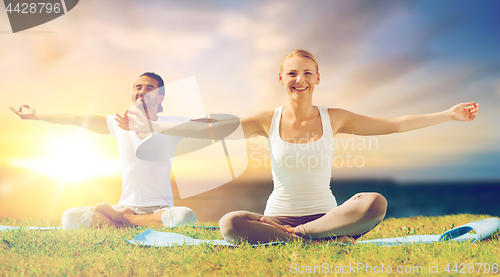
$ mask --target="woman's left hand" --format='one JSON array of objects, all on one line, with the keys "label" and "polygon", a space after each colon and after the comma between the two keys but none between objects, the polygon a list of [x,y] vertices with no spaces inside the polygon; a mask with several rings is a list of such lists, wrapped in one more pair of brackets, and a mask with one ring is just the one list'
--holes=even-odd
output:
[{"label": "woman's left hand", "polygon": [[465,122],[474,120],[476,118],[478,111],[478,106],[480,105],[474,102],[469,102],[471,103],[463,103],[456,105],[449,110],[451,112],[451,116],[453,120],[463,121]]},{"label": "woman's left hand", "polygon": [[281,230],[281,231],[293,234],[295,234],[294,230],[296,229],[288,225],[284,225],[284,226],[278,224],[270,219],[263,217],[258,221],[269,224]]}]

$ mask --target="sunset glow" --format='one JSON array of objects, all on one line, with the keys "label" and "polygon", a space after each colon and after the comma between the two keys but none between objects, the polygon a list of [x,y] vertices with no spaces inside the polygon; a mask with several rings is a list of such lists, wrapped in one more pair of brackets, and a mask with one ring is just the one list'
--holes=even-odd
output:
[{"label": "sunset glow", "polygon": [[92,144],[91,141],[86,141],[79,137],[69,138],[55,140],[46,148],[47,154],[43,156],[23,159],[14,159],[9,163],[14,166],[28,169],[35,173],[58,181],[64,184],[77,184],[84,181],[98,178],[119,176],[120,173],[118,161],[105,156],[100,150],[100,146]]}]

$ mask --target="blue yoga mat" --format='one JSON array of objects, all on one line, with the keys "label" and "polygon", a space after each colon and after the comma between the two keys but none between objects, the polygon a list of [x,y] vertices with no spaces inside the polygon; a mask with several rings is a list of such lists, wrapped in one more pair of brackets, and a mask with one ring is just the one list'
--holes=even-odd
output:
[{"label": "blue yoga mat", "polygon": [[50,230],[57,230],[64,229],[61,227],[45,227],[31,226],[27,227],[9,226],[0,226],[0,231],[7,231],[20,229],[29,230],[37,230],[41,231]]},{"label": "blue yoga mat", "polygon": [[[490,218],[465,224],[447,231],[440,235],[417,235],[402,237],[357,241],[360,244],[372,244],[382,246],[392,246],[404,244],[411,244],[432,243],[442,241],[452,241],[463,242],[467,241],[474,242],[483,240],[500,230],[500,220],[496,218]],[[207,244],[231,246],[236,246],[223,240],[208,240],[196,239],[183,235],[177,233],[156,231],[152,229],[148,229],[130,240],[124,239],[133,245],[146,246],[156,246],[163,247]],[[285,244],[285,242],[272,242],[274,243],[258,244],[263,246],[281,244]],[[468,233],[473,230],[477,231],[476,234]]]},{"label": "blue yoga mat", "polygon": [[[0,232],[3,231],[7,231],[20,229],[27,230],[36,230],[40,231],[53,230],[66,230],[62,227],[48,227],[30,226],[26,227],[12,226],[0,225]],[[191,225],[193,226],[188,226],[191,227],[195,228],[214,229],[219,229],[219,227],[217,226],[203,226]],[[170,229],[176,228],[174,227],[167,227]],[[139,228],[141,227],[136,227]]]},{"label": "blue yoga mat", "polygon": [[[384,246],[390,246],[403,244],[422,243],[432,243],[442,241],[452,241],[463,242],[467,241],[474,242],[483,240],[500,230],[500,220],[496,218],[490,218],[481,220],[465,224],[447,231],[441,235],[417,235],[402,237],[383,239],[378,239],[363,241],[358,241],[358,243],[367,243],[376,244]],[[473,230],[476,231],[476,234],[468,233]]]}]

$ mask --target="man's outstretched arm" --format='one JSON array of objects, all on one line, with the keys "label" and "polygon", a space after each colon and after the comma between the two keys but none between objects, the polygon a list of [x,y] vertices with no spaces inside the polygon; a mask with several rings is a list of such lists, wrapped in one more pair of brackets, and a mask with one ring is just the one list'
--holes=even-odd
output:
[{"label": "man's outstretched arm", "polygon": [[87,115],[82,115],[62,113],[52,114],[38,114],[34,109],[27,105],[23,105],[17,110],[11,107],[10,110],[16,114],[23,119],[36,120],[40,120],[56,124],[65,125],[73,125],[78,126],[99,134],[110,134],[107,124],[107,120],[105,116]]}]

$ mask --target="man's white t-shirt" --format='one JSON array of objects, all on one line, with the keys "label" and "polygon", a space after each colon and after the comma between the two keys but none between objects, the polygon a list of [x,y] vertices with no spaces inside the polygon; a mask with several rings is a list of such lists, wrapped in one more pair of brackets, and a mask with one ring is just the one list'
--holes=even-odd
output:
[{"label": "man's white t-shirt", "polygon": [[[107,118],[107,124],[111,134],[116,137],[117,141],[122,178],[122,192],[118,205],[127,206],[149,207],[150,206],[174,206],[170,178],[171,167],[175,151],[182,138],[174,136],[152,133],[146,138],[141,140],[134,131],[126,131],[120,128],[115,120],[116,115],[109,115]],[[151,159],[145,160],[138,158],[136,154],[137,148],[146,141],[148,141],[148,148],[153,149]],[[170,117],[159,117],[157,122],[186,122],[191,119],[183,117],[172,116]]]}]

